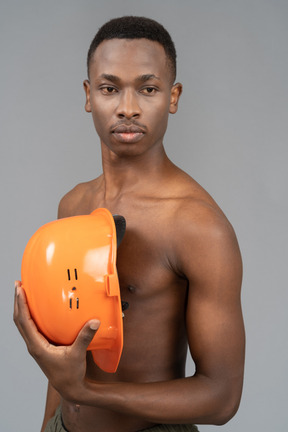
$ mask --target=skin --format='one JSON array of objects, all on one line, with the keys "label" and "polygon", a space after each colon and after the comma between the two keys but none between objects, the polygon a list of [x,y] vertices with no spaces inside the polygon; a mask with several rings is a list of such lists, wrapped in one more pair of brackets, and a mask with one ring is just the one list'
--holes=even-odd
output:
[{"label": "skin", "polygon": [[[172,85],[170,71],[163,47],[156,42],[145,40],[112,40],[101,42],[95,53],[90,68],[90,81],[85,81],[86,102],[85,109],[91,114],[101,143],[103,174],[91,182],[78,185],[61,200],[59,207],[59,218],[88,213],[99,207],[106,207],[112,212],[126,216],[127,231],[118,251],[117,264],[122,299],[130,303],[124,319],[124,349],[116,374],[107,374],[97,368],[86,349],[100,323],[95,319],[85,325],[72,346],[58,347],[49,344],[38,331],[30,316],[21,283],[17,282],[15,301],[14,320],[26,343],[29,351],[46,375],[49,381],[46,411],[42,430],[61,399],[64,425],[71,432],[133,432],[161,423],[224,424],[237,412],[241,396],[244,364],[244,331],[240,298],[242,263],[236,236],[228,220],[210,195],[197,183],[168,159],[163,146],[163,140],[169,115],[176,112],[182,88],[180,84]],[[195,375],[185,378],[185,365],[187,346],[195,363]]]}]

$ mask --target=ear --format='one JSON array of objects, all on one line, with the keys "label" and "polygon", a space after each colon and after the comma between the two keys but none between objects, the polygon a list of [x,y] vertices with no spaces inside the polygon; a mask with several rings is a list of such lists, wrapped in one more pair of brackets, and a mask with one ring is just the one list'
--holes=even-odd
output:
[{"label": "ear", "polygon": [[177,112],[178,108],[178,103],[180,96],[182,92],[182,85],[181,83],[177,83],[173,85],[171,89],[170,100],[170,104],[169,113],[174,114]]},{"label": "ear", "polygon": [[86,96],[86,100],[85,107],[86,112],[91,112],[90,95],[90,84],[89,80],[84,80],[83,85]]}]

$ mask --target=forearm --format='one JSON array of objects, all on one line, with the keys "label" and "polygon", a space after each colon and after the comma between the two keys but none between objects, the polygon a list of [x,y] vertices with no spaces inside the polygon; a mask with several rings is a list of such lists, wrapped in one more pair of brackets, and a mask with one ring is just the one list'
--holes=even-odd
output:
[{"label": "forearm", "polygon": [[[156,383],[103,383],[87,381],[86,377],[86,351],[99,325],[99,321],[91,320],[84,326],[71,346],[55,346],[50,344],[39,332],[31,318],[23,290],[19,286],[15,297],[14,316],[15,322],[27,345],[29,352],[36,360],[56,391],[52,390],[57,401],[57,391],[65,400],[78,404],[99,407],[131,416],[138,417],[154,423],[199,423],[222,424],[228,421],[236,412],[239,404],[242,387],[244,358],[243,339],[241,344],[237,342],[238,349],[230,342],[228,353],[225,344],[216,344],[217,350],[211,350],[210,355],[205,351],[213,361],[205,361],[207,374],[198,374],[189,378]],[[237,340],[236,333],[232,331],[233,341]],[[219,350],[225,353],[216,355]],[[197,371],[202,370],[199,365]]]},{"label": "forearm", "polygon": [[193,377],[170,381],[155,383],[103,383],[87,382],[80,396],[81,400],[74,401],[81,404],[100,407],[132,416],[139,417],[148,421],[158,423],[191,423],[222,424],[229,420],[236,411],[234,406],[232,407],[230,394],[227,387],[216,383],[212,380],[202,376],[195,376]]}]

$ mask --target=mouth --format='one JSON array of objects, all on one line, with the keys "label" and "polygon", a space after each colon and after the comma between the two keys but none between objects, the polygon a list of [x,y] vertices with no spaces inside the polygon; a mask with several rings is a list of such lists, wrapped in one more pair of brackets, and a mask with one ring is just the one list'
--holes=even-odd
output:
[{"label": "mouth", "polygon": [[143,129],[138,126],[134,125],[129,126],[125,125],[121,124],[123,125],[116,126],[113,130],[112,128],[112,133],[116,140],[120,142],[127,143],[135,143],[141,140],[145,133]]}]

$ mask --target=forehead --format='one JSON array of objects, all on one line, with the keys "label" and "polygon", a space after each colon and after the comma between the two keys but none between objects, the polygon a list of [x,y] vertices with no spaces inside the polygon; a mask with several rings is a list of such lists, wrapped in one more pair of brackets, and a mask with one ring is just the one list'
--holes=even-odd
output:
[{"label": "forehead", "polygon": [[97,48],[94,53],[89,67],[90,75],[96,77],[102,74],[112,74],[118,76],[126,76],[133,74],[138,75],[149,74],[153,74],[157,76],[167,76],[168,66],[168,60],[164,48],[160,43],[148,40],[149,39],[113,39],[103,41]]}]

